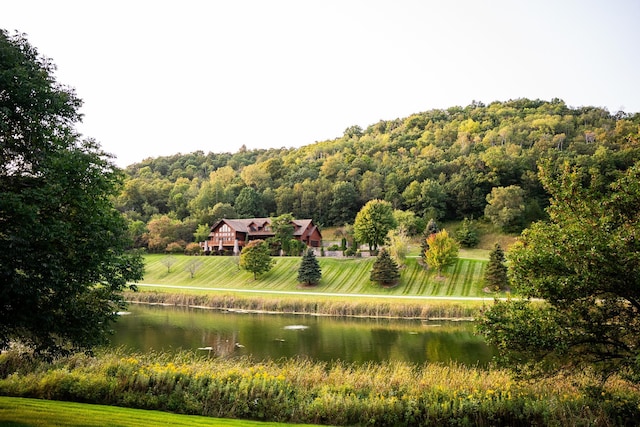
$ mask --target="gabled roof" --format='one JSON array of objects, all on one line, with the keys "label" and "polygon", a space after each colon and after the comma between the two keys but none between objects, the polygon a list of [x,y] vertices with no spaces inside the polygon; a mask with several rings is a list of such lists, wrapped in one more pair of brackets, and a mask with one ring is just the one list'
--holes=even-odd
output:
[{"label": "gabled roof", "polygon": [[[250,234],[273,234],[273,232],[269,232],[262,230],[252,229],[252,224],[261,227],[271,224],[271,218],[250,218],[248,219],[221,219],[211,227],[211,231],[218,228],[221,223],[225,223],[237,232],[242,232]],[[293,220],[294,228],[294,236],[300,236],[311,227],[311,232],[317,228],[311,219],[302,219],[300,220]]]}]

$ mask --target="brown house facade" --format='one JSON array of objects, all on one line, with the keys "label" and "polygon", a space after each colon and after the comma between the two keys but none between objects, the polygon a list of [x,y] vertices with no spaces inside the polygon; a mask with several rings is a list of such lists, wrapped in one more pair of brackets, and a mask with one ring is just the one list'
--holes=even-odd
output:
[{"label": "brown house facade", "polygon": [[[205,251],[217,251],[221,252],[228,251],[239,253],[247,242],[259,239],[263,240],[276,235],[271,228],[271,218],[252,218],[250,219],[222,219],[213,225],[207,240],[201,243],[201,245]],[[321,232],[311,219],[292,220],[294,228],[293,237],[297,240],[301,241],[310,247],[320,247],[322,240]]]}]

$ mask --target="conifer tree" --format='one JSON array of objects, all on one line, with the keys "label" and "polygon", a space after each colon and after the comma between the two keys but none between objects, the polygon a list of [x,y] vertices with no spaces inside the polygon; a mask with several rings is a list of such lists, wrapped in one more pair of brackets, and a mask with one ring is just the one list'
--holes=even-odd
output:
[{"label": "conifer tree", "polygon": [[312,249],[308,249],[303,256],[301,264],[298,271],[298,282],[303,283],[308,286],[314,286],[318,284],[321,278],[321,269],[318,262]]},{"label": "conifer tree", "polygon": [[400,277],[399,269],[397,263],[391,257],[388,251],[384,248],[382,248],[377,257],[370,274],[370,280],[384,286],[390,286],[396,284]]},{"label": "conifer tree", "polygon": [[507,288],[509,282],[507,274],[508,269],[505,263],[506,260],[504,252],[499,244],[496,244],[490,254],[490,258],[485,271],[485,282],[492,290],[503,290]]},{"label": "conifer tree", "polygon": [[468,248],[472,248],[478,245],[480,239],[475,225],[472,219],[465,217],[460,226],[456,232],[456,238],[461,245]]}]

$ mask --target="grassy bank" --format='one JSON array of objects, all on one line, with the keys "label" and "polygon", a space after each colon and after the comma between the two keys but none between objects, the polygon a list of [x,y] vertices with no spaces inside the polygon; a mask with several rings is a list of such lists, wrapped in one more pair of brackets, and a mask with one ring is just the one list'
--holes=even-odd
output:
[{"label": "grassy bank", "polygon": [[640,415],[640,395],[634,387],[618,378],[611,378],[601,388],[595,379],[584,373],[559,376],[536,381],[516,381],[505,371],[493,369],[483,370],[452,365],[431,364],[418,366],[394,362],[361,366],[341,364],[330,365],[298,359],[292,359],[256,364],[247,359],[207,359],[185,354],[172,356],[162,354],[140,355],[123,355],[113,351],[94,358],[79,354],[50,364],[28,360],[11,352],[0,356],[0,395],[94,403],[215,417],[337,425],[526,425],[563,425],[582,426],[633,425]]}]

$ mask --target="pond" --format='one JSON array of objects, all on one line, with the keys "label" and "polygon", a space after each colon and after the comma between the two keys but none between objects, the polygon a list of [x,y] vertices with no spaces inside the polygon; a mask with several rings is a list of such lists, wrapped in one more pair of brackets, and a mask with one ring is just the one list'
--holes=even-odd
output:
[{"label": "pond", "polygon": [[451,321],[431,322],[415,320],[342,318],[298,315],[240,313],[192,308],[133,305],[129,307],[130,312],[121,316],[115,327],[116,332],[111,340],[111,346],[138,352],[187,350],[202,354],[222,356],[250,356],[255,360],[275,359],[300,356],[326,362],[338,360],[359,363],[399,360],[413,363],[454,361],[462,364],[484,366],[491,360],[494,352],[481,337],[474,334],[474,325],[470,322],[455,322]]}]

